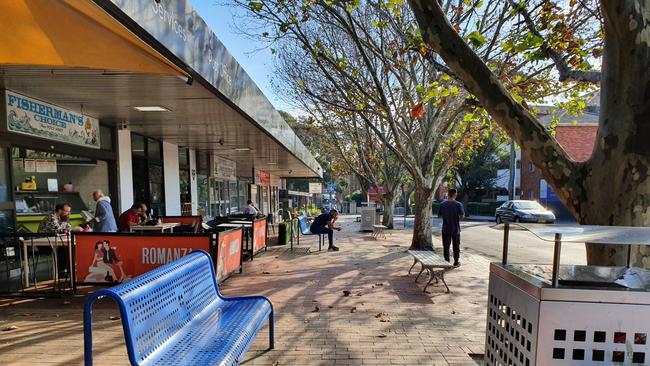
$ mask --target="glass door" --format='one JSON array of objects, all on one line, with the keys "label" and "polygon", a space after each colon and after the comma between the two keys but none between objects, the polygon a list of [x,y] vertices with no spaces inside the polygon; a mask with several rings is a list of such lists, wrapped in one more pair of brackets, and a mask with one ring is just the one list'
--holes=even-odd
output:
[{"label": "glass door", "polygon": [[[22,266],[21,253],[22,249],[18,241],[10,237],[0,237],[0,292],[16,292],[22,290]],[[11,178],[8,148],[4,146],[0,145],[0,233],[5,234],[10,234],[15,232],[15,203],[13,197],[12,181]]]}]

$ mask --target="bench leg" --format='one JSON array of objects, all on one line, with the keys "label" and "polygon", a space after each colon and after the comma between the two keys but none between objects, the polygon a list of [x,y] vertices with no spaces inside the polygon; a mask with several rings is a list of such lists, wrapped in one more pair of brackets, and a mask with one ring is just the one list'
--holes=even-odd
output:
[{"label": "bench leg", "polygon": [[269,316],[269,350],[273,350],[274,348],[274,318],[273,311],[271,311],[271,313]]},{"label": "bench leg", "polygon": [[417,283],[418,280],[420,276],[425,269],[424,265],[421,263],[420,262],[421,266],[421,269],[417,276],[416,275],[415,282]]},{"label": "bench leg", "polygon": [[441,271],[440,276],[441,281],[442,281],[446,288],[446,293],[450,293],[450,290],[444,278],[444,272],[446,271]]},{"label": "bench leg", "polygon": [[425,286],[424,287],[423,292],[426,292],[427,287],[428,287],[435,278],[436,276],[434,270],[430,268],[427,268],[427,270],[429,273],[429,279]]},{"label": "bench leg", "polygon": [[417,261],[415,258],[414,261],[408,272],[408,275],[412,274],[411,273],[412,268],[416,265]]}]

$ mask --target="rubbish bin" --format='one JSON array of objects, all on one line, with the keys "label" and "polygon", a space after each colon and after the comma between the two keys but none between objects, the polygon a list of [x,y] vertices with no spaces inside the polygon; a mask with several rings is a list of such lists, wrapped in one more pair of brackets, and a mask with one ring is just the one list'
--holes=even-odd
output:
[{"label": "rubbish bin", "polygon": [[366,232],[373,231],[373,225],[375,225],[375,219],[376,219],[375,215],[376,215],[374,207],[364,207],[363,209],[362,207],[361,218],[361,226],[360,230]]},{"label": "rubbish bin", "polygon": [[289,233],[290,227],[290,222],[280,222],[278,225],[278,244],[281,245],[285,245],[289,244],[290,237]]},{"label": "rubbish bin", "polygon": [[504,225],[504,239],[503,258],[501,263],[491,263],[487,315],[485,351],[485,366],[507,365],[520,366],[617,365],[648,364],[648,335],[650,331],[650,271],[629,265],[613,267],[560,264],[561,246],[566,245],[582,245],[586,242],[608,245],[650,245],[650,229],[642,227],[565,226],[530,224],[509,224],[529,231],[542,240],[555,242],[553,265],[508,263],[508,226]]}]

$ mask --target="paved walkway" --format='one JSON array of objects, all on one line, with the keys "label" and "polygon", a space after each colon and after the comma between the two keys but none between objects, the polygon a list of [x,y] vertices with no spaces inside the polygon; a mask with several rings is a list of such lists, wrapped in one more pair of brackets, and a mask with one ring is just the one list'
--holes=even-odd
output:
[{"label": "paved walkway", "polygon": [[[312,237],[302,241],[294,253],[283,247],[275,247],[246,263],[243,275],[236,275],[221,285],[222,291],[226,296],[264,294],[273,300],[276,313],[276,350],[266,351],[269,333],[264,329],[248,353],[243,365],[477,365],[470,355],[483,353],[487,286],[488,261],[479,255],[463,253],[461,268],[447,273],[446,278],[453,293],[445,294],[443,285],[431,286],[427,294],[422,292],[423,282],[413,284],[414,275],[405,276],[412,262],[406,250],[410,241],[410,231],[397,230],[385,240],[375,240],[357,231],[359,224],[343,220],[344,231],[335,235],[341,252],[317,252],[317,240]],[[83,360],[82,309],[83,295],[68,299],[0,300],[0,329],[13,329],[0,332],[0,365],[80,365]],[[95,365],[128,365],[117,310],[110,300],[99,305],[95,313]],[[307,253],[308,244],[310,249],[316,253]]]}]

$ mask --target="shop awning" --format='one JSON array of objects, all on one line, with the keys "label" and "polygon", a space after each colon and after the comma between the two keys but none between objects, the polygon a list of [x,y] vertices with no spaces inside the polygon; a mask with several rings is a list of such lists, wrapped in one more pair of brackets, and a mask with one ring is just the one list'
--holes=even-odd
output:
[{"label": "shop awning", "polygon": [[[24,0],[6,3],[0,17],[0,87],[98,118],[102,123],[119,127],[125,126],[134,132],[186,147],[209,152],[236,161],[239,176],[253,176],[253,168],[284,177],[314,177],[323,175],[320,166],[239,65],[234,76],[222,75],[233,85],[243,85],[241,89],[226,93],[212,85],[222,79],[207,81],[186,65],[172,60],[168,50],[160,50],[143,41],[147,34],[136,34],[121,21],[91,1],[35,1]],[[167,112],[142,112],[134,110],[135,106],[162,106]],[[154,1],[137,1],[140,7],[151,6]],[[187,83],[190,74],[201,80]]]}]

